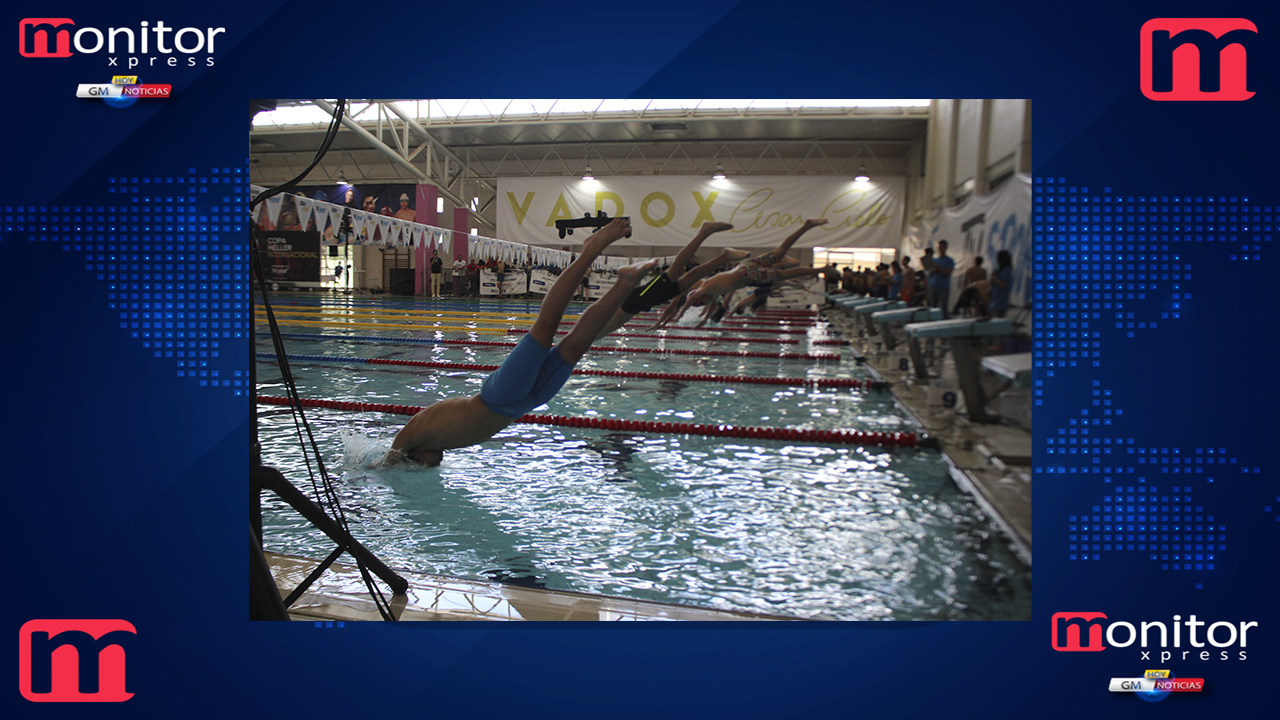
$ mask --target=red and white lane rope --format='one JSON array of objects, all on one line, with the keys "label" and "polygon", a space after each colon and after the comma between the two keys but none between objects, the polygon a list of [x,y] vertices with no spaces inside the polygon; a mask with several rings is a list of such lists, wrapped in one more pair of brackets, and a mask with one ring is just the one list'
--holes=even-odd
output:
[{"label": "red and white lane rope", "polygon": [[[750,427],[719,424],[674,423],[668,422],[526,414],[518,419],[519,423],[598,429],[616,431],[692,435],[831,444],[869,445],[891,447],[918,447],[919,439],[915,433],[850,431],[767,427]],[[306,399],[301,399],[301,406],[361,412],[375,412],[412,416],[424,408],[415,406]],[[288,397],[258,396],[258,404],[289,406],[291,402]]]}]

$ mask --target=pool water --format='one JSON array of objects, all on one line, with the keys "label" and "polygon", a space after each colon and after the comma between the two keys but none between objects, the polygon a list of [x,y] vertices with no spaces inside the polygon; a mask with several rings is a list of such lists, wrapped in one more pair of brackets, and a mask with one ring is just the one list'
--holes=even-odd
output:
[{"label": "pool water", "polygon": [[[707,607],[825,619],[1029,619],[1031,575],[968,497],[957,489],[937,451],[605,431],[515,424],[484,445],[447,452],[440,468],[374,467],[407,417],[309,408],[307,415],[356,537],[390,566],[424,572]],[[821,429],[914,432],[886,391],[584,376],[574,376],[548,406],[534,411],[545,414]],[[849,356],[837,361],[608,353],[609,346],[800,352],[839,352],[839,347],[609,338],[585,357],[578,368],[672,373],[804,377],[867,377]],[[486,372],[293,360],[292,371],[302,397],[422,406],[443,398],[478,392]],[[285,339],[289,354],[500,364],[509,347],[381,344],[375,341]],[[333,544],[270,494],[263,495],[265,545],[276,552],[323,558]],[[284,407],[258,407],[263,458],[306,491],[310,486],[292,418]],[[364,300],[324,300],[331,307],[536,312],[536,304],[423,304]],[[464,339],[465,333],[281,325],[284,332]],[[284,395],[280,371],[271,360],[258,365],[259,394]],[[304,298],[276,300],[276,306],[316,307],[319,301]],[[739,336],[738,332],[705,328],[683,334]],[[258,352],[274,352],[261,323]],[[515,342],[511,336],[482,334],[476,340]],[[800,338],[827,339],[826,331],[816,327]]]}]

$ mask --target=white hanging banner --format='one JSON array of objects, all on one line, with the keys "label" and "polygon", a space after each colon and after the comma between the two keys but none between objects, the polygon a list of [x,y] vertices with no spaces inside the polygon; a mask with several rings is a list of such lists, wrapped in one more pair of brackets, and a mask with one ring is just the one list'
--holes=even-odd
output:
[{"label": "white hanging banner", "polygon": [[284,198],[283,194],[277,194],[264,201],[269,222],[273,228],[277,226],[277,223]]},{"label": "white hanging banner", "polygon": [[628,244],[683,246],[706,221],[732,222],[734,229],[714,235],[707,241],[707,247],[774,247],[810,218],[826,218],[829,224],[811,229],[798,241],[797,247],[895,247],[901,242],[905,201],[905,177],[889,177],[861,183],[848,176],[795,177],[755,176],[717,180],[699,177],[640,176],[585,181],[577,177],[498,178],[497,234],[505,239],[529,244],[552,245],[583,242],[593,229],[579,228],[572,237],[560,238],[554,222],[560,219],[576,219],[603,209],[609,217],[630,216],[634,232]]},{"label": "white hanging banner", "polygon": [[404,236],[405,232],[405,226],[404,221],[393,217],[390,224],[390,239],[388,244],[399,247],[406,244]]},{"label": "white hanging banner", "polygon": [[392,218],[388,215],[379,215],[378,220],[378,232],[374,233],[374,241],[375,245],[390,245],[389,237],[392,232]]},{"label": "white hanging banner", "polygon": [[332,213],[333,206],[327,203],[323,203],[319,201],[315,201],[315,206],[314,217],[317,229],[321,234],[325,243],[335,243],[340,221],[340,213],[338,219],[334,219]]},{"label": "white hanging banner", "polygon": [[999,250],[1008,250],[1012,256],[1013,284],[1010,295],[1011,306],[1021,306],[1029,302],[1032,283],[1032,232],[1030,223],[1032,202],[1032,177],[1016,174],[991,195],[970,197],[962,206],[945,210],[919,225],[908,228],[907,236],[901,245],[901,254],[912,257],[912,267],[920,271],[920,258],[925,247],[936,247],[939,240],[948,240],[948,255],[955,260],[955,269],[952,276],[952,298],[956,297],[963,273],[973,265],[973,258],[981,255],[989,275],[996,269],[996,255]]},{"label": "white hanging banner", "polygon": [[351,241],[352,244],[361,245],[369,244],[369,239],[371,232],[369,225],[369,221],[372,216],[362,211],[352,211],[352,217],[353,237]]},{"label": "white hanging banner", "polygon": [[314,207],[313,201],[303,196],[297,196],[295,199],[299,224],[304,230],[308,229],[308,225],[311,218]]},{"label": "white hanging banner", "polygon": [[335,236],[341,226],[341,222],[345,208],[334,204],[326,203],[329,216],[329,224],[334,230]]}]

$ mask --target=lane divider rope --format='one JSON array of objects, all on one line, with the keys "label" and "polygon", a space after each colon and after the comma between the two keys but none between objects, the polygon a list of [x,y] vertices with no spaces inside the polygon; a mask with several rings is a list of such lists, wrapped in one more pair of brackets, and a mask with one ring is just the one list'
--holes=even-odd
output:
[{"label": "lane divider rope", "polygon": [[[856,388],[883,389],[889,387],[888,383],[856,378],[819,378],[752,376],[728,376],[630,371],[574,369],[572,375],[644,379],[794,386],[798,387],[809,386],[824,388]],[[494,371],[499,365],[437,361],[422,361],[317,355],[291,354],[287,357],[292,362],[322,362],[366,364],[432,368],[459,371]],[[259,359],[273,361],[278,358],[275,353],[256,353]]]},{"label": "lane divider rope", "polygon": [[[668,422],[526,414],[515,421],[520,423],[647,433],[692,435],[833,444],[848,444],[893,447],[921,447],[921,440],[915,433],[818,430],[791,428],[735,426],[723,424],[672,423]],[[307,399],[301,399],[301,406],[361,412],[375,412],[412,416],[424,408],[414,406]],[[258,396],[258,404],[290,406],[292,401],[288,397]]]}]

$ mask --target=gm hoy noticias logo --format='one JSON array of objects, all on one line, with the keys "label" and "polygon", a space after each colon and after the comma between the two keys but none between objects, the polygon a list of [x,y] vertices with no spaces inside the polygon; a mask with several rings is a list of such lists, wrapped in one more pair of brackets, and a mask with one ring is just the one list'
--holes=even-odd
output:
[{"label": "gm hoy noticias logo", "polygon": [[126,671],[126,649],[136,638],[136,629],[130,622],[117,619],[45,620],[31,620],[21,627],[19,641],[19,681],[22,697],[33,702],[123,702],[133,697],[129,676]]},{"label": "gm hoy noticias logo", "polygon": [[1248,63],[1248,46],[1256,40],[1258,29],[1251,21],[1241,18],[1155,18],[1142,25],[1140,36],[1140,84],[1143,94],[1149,99],[1159,101],[1242,101],[1253,97],[1256,84],[1252,68],[1257,65]]},{"label": "gm hoy noticias logo", "polygon": [[29,58],[69,58],[75,55],[105,55],[108,67],[131,69],[141,67],[195,67],[198,63],[198,56],[203,54],[206,67],[214,65],[215,40],[218,35],[225,33],[225,28],[201,27],[174,28],[162,21],[140,21],[135,27],[111,27],[104,29],[88,26],[79,26],[72,18],[25,18],[19,21],[19,55]]},{"label": "gm hoy noticias logo", "polygon": [[1134,623],[1119,621],[1103,624],[1109,617],[1102,612],[1059,612],[1052,615],[1051,646],[1057,652],[1100,652],[1109,648],[1128,648],[1137,646],[1143,660],[1230,660],[1234,649],[1236,660],[1247,660],[1248,632],[1259,626],[1259,622],[1203,622],[1193,614],[1185,620],[1179,615],[1172,615],[1172,622],[1158,621]]}]

